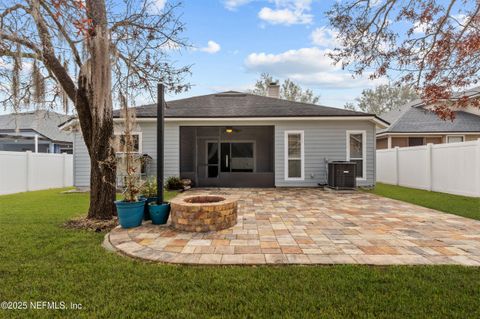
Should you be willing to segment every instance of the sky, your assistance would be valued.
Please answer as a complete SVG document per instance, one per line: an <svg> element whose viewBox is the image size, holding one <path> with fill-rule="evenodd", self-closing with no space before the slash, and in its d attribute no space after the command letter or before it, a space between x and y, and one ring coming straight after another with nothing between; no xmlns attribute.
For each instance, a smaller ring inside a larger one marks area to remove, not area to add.
<svg viewBox="0 0 480 319"><path fill-rule="evenodd" d="M184 35L195 48L172 53L172 59L179 65L192 65L192 75L185 79L193 86L188 92L177 95L169 94L167 100L231 90L244 91L252 88L262 72L270 73L275 79L282 80L289 78L304 87L313 90L315 94L320 95L320 104L342 108L346 102L353 102L361 93L363 89L375 86L386 80L371 81L365 78L352 78L351 74L334 65L324 54L336 46L335 33L329 27L325 13L335 0L314 1L302 0L185 0L178 12L187 29ZM166 0L157 0L157 5L162 8Z"/></svg>

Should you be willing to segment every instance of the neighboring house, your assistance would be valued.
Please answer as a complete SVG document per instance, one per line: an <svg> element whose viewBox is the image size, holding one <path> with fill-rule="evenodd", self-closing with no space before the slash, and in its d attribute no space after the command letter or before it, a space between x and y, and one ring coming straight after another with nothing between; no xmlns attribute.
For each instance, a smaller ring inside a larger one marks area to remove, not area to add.
<svg viewBox="0 0 480 319"><path fill-rule="evenodd" d="M58 125L68 120L70 116L60 114L55 112L44 110L39 110L35 111L14 114L0 115L0 151L28 151L44 153L73 153L73 137L71 133L59 130Z"/></svg>
<svg viewBox="0 0 480 319"><path fill-rule="evenodd" d="M221 93L194 97L167 102L165 112L165 147L164 165L165 177L174 176L191 179L197 187L246 187L313 186L326 183L326 162L336 160L351 160L357 162L358 185L370 186L375 184L375 139L376 127L384 128L389 124L374 115L335 108L289 101L271 97L230 91ZM154 170L157 162L156 155L156 105L135 107L137 122L135 134L137 153L151 156ZM62 125L63 129L72 128L74 133L74 184L78 187L89 187L90 163L88 153L75 119ZM119 112L115 111L115 134L119 143L115 143L117 152L121 152L122 130Z"/></svg>
<svg viewBox="0 0 480 319"><path fill-rule="evenodd" d="M424 145L431 143L436 144L461 142L475 140L480 138L480 109L470 106L455 112L455 116L454 120L442 120L431 110L431 106L425 106L421 100L416 100L380 116L390 124L389 128L377 131L377 149L384 149L398 147L404 147ZM480 88L476 88L467 92L468 95L472 96L480 94Z"/></svg>

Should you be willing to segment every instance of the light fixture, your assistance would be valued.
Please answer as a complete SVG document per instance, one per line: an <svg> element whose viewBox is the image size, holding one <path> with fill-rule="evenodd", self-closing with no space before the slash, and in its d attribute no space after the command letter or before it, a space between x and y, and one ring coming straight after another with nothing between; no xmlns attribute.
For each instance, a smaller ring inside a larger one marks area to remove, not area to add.
<svg viewBox="0 0 480 319"><path fill-rule="evenodd" d="M225 132L229 134L233 133L233 128L231 127L226 127L226 128Z"/></svg>

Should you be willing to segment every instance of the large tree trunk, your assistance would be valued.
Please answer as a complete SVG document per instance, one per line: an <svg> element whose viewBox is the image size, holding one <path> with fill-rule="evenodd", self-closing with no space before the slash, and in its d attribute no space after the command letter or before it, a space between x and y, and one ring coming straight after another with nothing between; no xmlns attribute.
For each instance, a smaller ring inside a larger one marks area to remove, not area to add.
<svg viewBox="0 0 480 319"><path fill-rule="evenodd" d="M115 214L116 210L114 203L116 195L116 168L113 159L114 155L109 142L113 131L110 119L110 123L104 123L106 128L97 131L96 138L91 141L90 149L94 151L90 153L90 161L91 165L90 178L90 204L88 214L88 218L97 219L110 219Z"/></svg>
<svg viewBox="0 0 480 319"><path fill-rule="evenodd" d="M87 39L86 44L90 57L82 67L79 75L76 102L76 106L84 139L89 152L91 165L90 184L90 203L88 218L99 219L111 219L116 212L114 203L116 190L116 163L115 154L111 145L113 132L111 77L110 42L107 22L105 2L101 0L86 0L87 16L93 21Z"/></svg>

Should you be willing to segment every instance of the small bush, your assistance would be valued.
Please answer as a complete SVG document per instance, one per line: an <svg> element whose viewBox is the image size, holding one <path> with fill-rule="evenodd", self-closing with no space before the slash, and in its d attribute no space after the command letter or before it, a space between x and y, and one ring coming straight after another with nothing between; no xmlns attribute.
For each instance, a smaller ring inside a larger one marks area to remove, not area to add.
<svg viewBox="0 0 480 319"><path fill-rule="evenodd" d="M172 176L167 179L166 184L165 186L167 190L178 190L183 189L183 185L180 179L180 178Z"/></svg>
<svg viewBox="0 0 480 319"><path fill-rule="evenodd" d="M157 195L157 182L155 177L149 177L145 182L143 186L143 195L148 198L156 197Z"/></svg>

